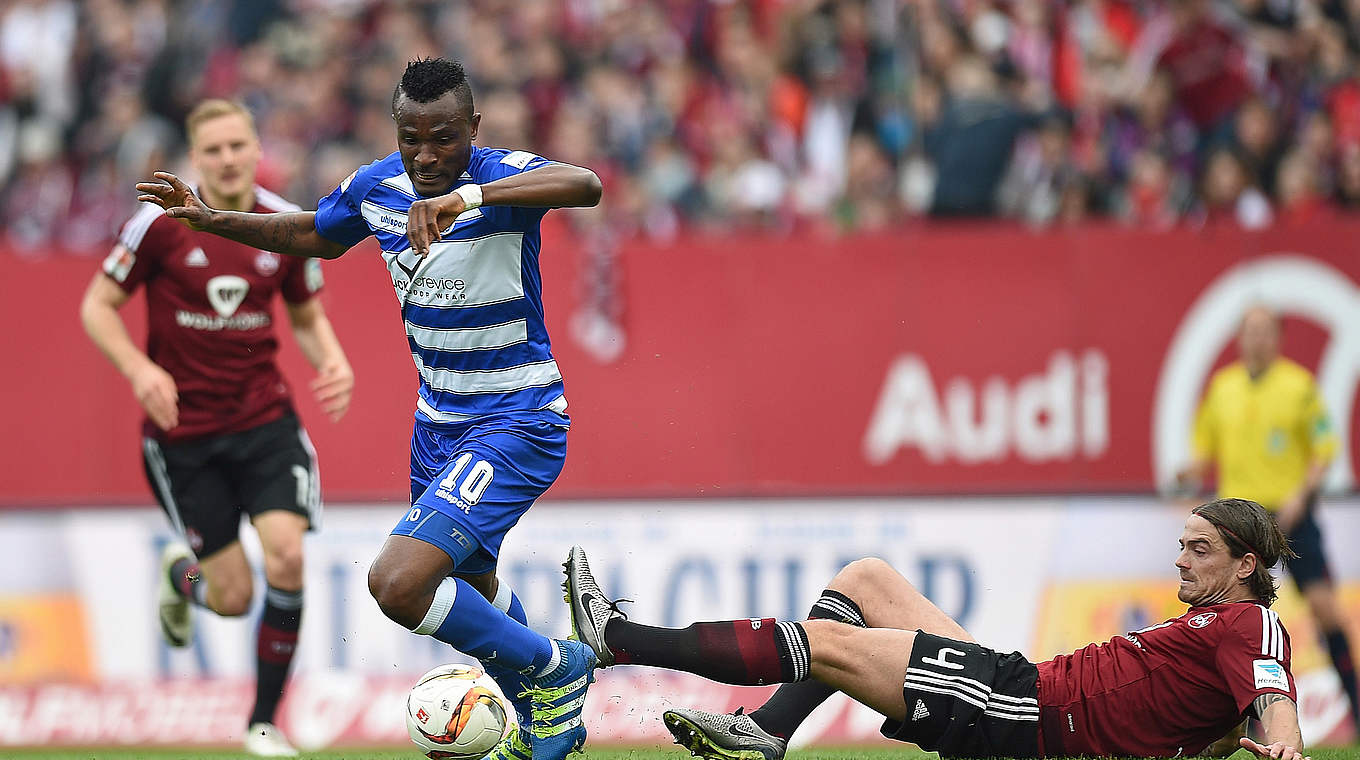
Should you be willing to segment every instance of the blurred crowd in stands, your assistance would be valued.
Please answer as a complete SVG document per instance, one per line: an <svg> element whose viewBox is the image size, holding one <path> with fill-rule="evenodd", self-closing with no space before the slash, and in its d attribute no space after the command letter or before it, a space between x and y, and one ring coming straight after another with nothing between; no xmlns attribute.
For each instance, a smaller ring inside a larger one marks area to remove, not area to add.
<svg viewBox="0 0 1360 760"><path fill-rule="evenodd" d="M395 149L389 98L406 60L429 55L455 56L469 69L483 118L479 144L529 149L598 170L607 185L607 204L598 213L612 235L668 237L680 228L850 231L872 229L914 218L1013 218L1038 227L1094 219L1146 228L1227 223L1249 228L1302 223L1360 207L1360 0L245 0L0 0L0 215L9 246L32 253L98 249L133 210L131 184L154 168L183 169L183 115L203 96L239 97L255 113L265 152L261 182L309 208L356 167Z"/></svg>

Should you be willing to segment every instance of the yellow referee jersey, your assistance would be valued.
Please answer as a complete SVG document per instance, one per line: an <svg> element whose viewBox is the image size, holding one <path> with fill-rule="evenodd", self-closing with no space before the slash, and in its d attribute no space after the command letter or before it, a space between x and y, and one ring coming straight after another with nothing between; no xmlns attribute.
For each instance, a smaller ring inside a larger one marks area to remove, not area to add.
<svg viewBox="0 0 1360 760"><path fill-rule="evenodd" d="M1197 460L1211 459L1217 463L1220 496L1251 499L1274 511L1301 486L1313 461L1332 458L1338 444L1311 372L1289 359L1277 358L1254 382L1241 362L1234 363L1214 373L1197 415L1193 432L1192 449Z"/></svg>

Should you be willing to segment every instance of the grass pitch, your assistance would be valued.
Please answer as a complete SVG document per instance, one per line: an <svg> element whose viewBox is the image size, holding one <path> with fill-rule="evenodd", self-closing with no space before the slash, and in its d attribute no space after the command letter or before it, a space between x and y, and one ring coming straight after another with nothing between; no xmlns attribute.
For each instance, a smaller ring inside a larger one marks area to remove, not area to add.
<svg viewBox="0 0 1360 760"><path fill-rule="evenodd" d="M53 749L0 749L0 758L59 760L240 760L246 756L238 750L216 749L117 748ZM907 746L868 746L848 748L823 748L796 750L789 753L788 760L923 760L936 758L936 754L924 752ZM589 749L581 760L681 760L691 756L679 747L639 747L631 748L605 747ZM378 749L340 749L302 754L302 760L422 760L423 756L412 748L382 748ZM1360 746L1321 748L1309 751L1313 760L1360 760ZM1231 760L1248 760L1254 756L1240 749Z"/></svg>

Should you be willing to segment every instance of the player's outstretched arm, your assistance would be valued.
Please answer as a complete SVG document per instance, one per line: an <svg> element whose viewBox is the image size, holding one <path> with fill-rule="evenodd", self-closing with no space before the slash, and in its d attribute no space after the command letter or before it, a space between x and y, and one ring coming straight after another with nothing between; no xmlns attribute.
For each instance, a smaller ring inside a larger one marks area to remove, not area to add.
<svg viewBox="0 0 1360 760"><path fill-rule="evenodd" d="M1244 737L1240 740L1240 745L1261 758L1277 758L1281 760L1312 760L1302 753L1303 744L1298 722L1296 704L1289 698L1277 692L1258 696L1252 704L1262 724L1264 731L1265 745Z"/></svg>
<svg viewBox="0 0 1360 760"><path fill-rule="evenodd" d="M168 172L154 172L157 181L137 183L136 188L141 194L137 200L157 204L166 210L166 215L183 221L194 229L206 231L256 248L299 257L333 259L343 254L348 247L327 239L319 234L314 225L315 212L305 211L262 214L211 209L179 178Z"/></svg>
<svg viewBox="0 0 1360 760"><path fill-rule="evenodd" d="M602 182L592 170L568 164L550 163L540 168L512 175L480 185L481 205L529 208L556 208L589 207L598 204L602 196ZM408 235L414 251L422 256L428 253L430 243L440 240L440 231L448 228L459 214L467 209L467 199L461 189L439 197L418 200L411 205L408 214Z"/></svg>

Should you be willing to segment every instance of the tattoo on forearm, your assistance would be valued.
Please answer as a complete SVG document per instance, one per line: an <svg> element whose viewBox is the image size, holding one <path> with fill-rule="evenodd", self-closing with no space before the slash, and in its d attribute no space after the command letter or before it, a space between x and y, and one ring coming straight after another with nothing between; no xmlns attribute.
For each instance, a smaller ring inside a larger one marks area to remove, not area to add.
<svg viewBox="0 0 1360 760"><path fill-rule="evenodd" d="M1258 718L1263 717L1266 710L1269 706L1279 701L1290 701L1288 696L1276 693L1270 693L1261 695L1253 700L1252 705Z"/></svg>
<svg viewBox="0 0 1360 760"><path fill-rule="evenodd" d="M313 246L305 245L304 236L314 228L309 214L302 212L290 212L267 214L228 212L220 214L213 225L213 231L223 236L261 249L296 255L315 255L317 251L312 250Z"/></svg>
<svg viewBox="0 0 1360 760"><path fill-rule="evenodd" d="M296 217L291 214L278 214L268 218L264 224L261 233L267 243L271 246L276 246L280 249L285 250L291 249L297 238L299 230Z"/></svg>

